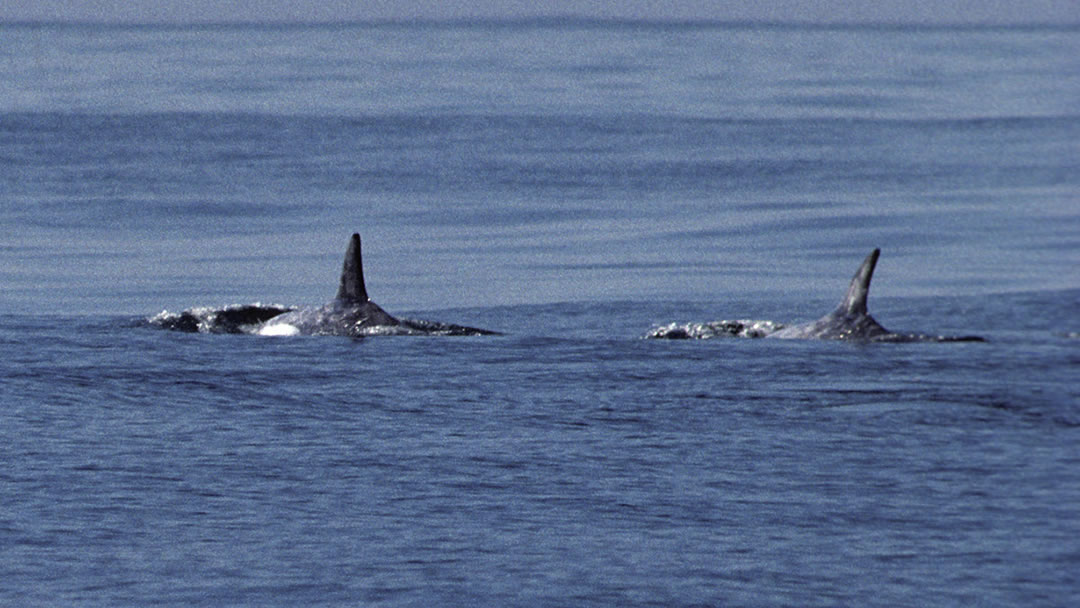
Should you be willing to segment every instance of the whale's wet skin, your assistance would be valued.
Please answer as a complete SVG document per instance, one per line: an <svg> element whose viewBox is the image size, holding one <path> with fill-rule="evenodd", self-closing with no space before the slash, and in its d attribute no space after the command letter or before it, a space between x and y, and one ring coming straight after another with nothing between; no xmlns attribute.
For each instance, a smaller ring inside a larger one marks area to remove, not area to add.
<svg viewBox="0 0 1080 608"><path fill-rule="evenodd" d="M154 326L170 330L196 333L253 333L266 321L295 309L293 307L257 304L227 306L222 308L198 307L186 310L180 313L172 313L166 310L148 319L148 322Z"/></svg>
<svg viewBox="0 0 1080 608"><path fill-rule="evenodd" d="M980 336L947 336L916 333L901 333L889 331L876 321L868 312L867 301L871 279L880 254L880 249L874 249L864 260L855 274L843 299L835 310L815 321L793 325L786 325L770 321L718 321L707 323L671 324L654 328L646 334L645 338L682 339L725 337L839 340L850 340L872 342L971 342L984 341Z"/></svg>
<svg viewBox="0 0 1080 608"><path fill-rule="evenodd" d="M498 332L471 327L429 321L395 318L369 299L364 282L360 238L355 232L351 238L345 255L338 292L333 300L320 307L298 308L257 304L225 307L221 309L203 308L191 309L178 314L165 311L149 320L154 326L179 331L210 333L253 333L266 336L329 335L358 337L377 335L492 335Z"/></svg>

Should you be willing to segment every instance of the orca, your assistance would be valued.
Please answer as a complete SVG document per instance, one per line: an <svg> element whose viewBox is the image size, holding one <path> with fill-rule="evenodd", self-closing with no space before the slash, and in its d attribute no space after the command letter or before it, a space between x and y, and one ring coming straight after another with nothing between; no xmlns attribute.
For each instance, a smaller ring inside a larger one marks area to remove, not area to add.
<svg viewBox="0 0 1080 608"><path fill-rule="evenodd" d="M872 276L880 254L880 248L875 248L864 260L853 277L845 296L836 309L816 321L785 327L767 335L766 338L797 339L847 340L874 342L980 342L985 340L978 336L940 336L921 334L891 332L878 323L868 312L867 301Z"/></svg>
<svg viewBox="0 0 1080 608"><path fill-rule="evenodd" d="M233 305L222 308L200 307L192 308L179 313L171 313L166 310L146 320L147 324L161 329L192 333L223 333L236 334L251 333L267 320L295 309L278 305L249 304L247 305Z"/></svg>
<svg viewBox="0 0 1080 608"><path fill-rule="evenodd" d="M364 281L360 236L355 232L350 239L343 263L338 291L333 300L321 307L301 308L272 317L259 325L255 333L262 335L278 336L301 335L333 335L357 337L372 335L492 335L498 332L456 325L409 319L399 319L389 314L369 298Z"/></svg>

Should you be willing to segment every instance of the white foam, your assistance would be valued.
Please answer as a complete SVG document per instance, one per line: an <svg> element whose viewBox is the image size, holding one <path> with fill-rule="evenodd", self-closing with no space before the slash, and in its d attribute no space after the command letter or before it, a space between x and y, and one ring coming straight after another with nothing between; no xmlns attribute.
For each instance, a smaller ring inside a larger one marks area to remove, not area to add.
<svg viewBox="0 0 1080 608"><path fill-rule="evenodd" d="M672 323L663 326L655 327L646 334L644 338L691 339L704 339L730 337L741 338L761 338L775 332L784 327L782 324L766 320L725 320L702 323L688 323L684 324Z"/></svg>
<svg viewBox="0 0 1080 608"><path fill-rule="evenodd" d="M287 323L276 323L261 327L257 333L264 336L294 336L299 335L300 331L297 327Z"/></svg>

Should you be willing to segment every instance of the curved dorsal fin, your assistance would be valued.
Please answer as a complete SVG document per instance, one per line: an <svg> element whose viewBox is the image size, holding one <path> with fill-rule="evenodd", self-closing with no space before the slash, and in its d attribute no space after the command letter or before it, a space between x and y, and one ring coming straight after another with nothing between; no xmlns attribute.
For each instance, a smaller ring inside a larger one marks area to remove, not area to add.
<svg viewBox="0 0 1080 608"><path fill-rule="evenodd" d="M865 258L852 280L844 299L840 304L837 311L848 316L863 315L868 315L867 299L872 276L881 250L877 247Z"/></svg>
<svg viewBox="0 0 1080 608"><path fill-rule="evenodd" d="M340 300L363 303L369 299L367 294L363 276L360 235L354 233L351 238L345 255L339 288L336 299Z"/></svg>

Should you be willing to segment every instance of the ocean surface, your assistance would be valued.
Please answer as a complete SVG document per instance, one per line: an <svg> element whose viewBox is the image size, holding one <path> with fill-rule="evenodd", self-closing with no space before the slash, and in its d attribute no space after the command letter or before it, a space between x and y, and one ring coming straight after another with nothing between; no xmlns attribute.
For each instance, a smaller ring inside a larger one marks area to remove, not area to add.
<svg viewBox="0 0 1080 608"><path fill-rule="evenodd" d="M1080 598L1080 27L905 27L550 20L199 27L0 24L0 604L26 606L870 606L1072 606ZM154 318L235 305L318 306L333 297L351 233L362 234L367 292L392 315L500 331L486 336L273 337L164 330ZM984 337L986 342L882 344L733 338L645 340L658 327L729 320L809 321L835 307L862 258L880 246L869 310L888 330Z"/></svg>

